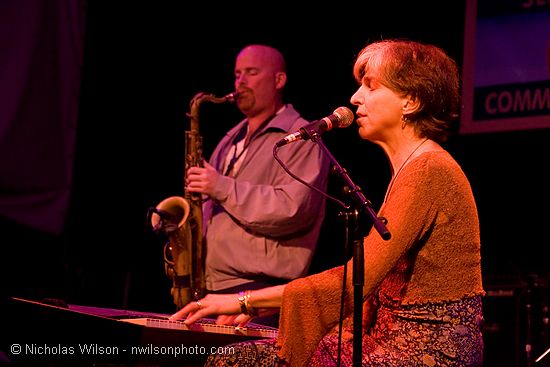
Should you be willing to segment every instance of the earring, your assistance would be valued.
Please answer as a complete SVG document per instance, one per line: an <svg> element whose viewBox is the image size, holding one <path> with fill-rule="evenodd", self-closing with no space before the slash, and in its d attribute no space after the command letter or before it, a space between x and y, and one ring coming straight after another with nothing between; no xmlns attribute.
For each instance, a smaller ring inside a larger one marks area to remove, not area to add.
<svg viewBox="0 0 550 367"><path fill-rule="evenodd" d="M408 121L407 116L406 118L403 114L401 117L402 125L402 130L405 129L406 125Z"/></svg>

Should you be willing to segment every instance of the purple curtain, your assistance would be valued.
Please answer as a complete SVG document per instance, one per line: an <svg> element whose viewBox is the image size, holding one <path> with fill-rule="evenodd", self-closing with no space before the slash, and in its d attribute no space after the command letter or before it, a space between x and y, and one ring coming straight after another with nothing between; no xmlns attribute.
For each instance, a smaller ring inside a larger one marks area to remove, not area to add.
<svg viewBox="0 0 550 367"><path fill-rule="evenodd" d="M60 234L63 228L71 190L73 163L84 39L86 0L1 0L0 8L0 216L33 228L53 234Z"/></svg>

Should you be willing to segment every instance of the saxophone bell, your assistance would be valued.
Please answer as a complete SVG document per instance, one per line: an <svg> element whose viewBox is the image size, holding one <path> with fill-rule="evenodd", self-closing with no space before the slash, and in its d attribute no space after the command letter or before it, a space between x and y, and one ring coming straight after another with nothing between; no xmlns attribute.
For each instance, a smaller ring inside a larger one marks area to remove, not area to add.
<svg viewBox="0 0 550 367"><path fill-rule="evenodd" d="M178 229L187 221L190 210L190 205L186 199L178 196L173 196L163 200L154 208L149 208L149 216L151 223L151 225L155 232L164 231L169 233Z"/></svg>
<svg viewBox="0 0 550 367"><path fill-rule="evenodd" d="M178 196L173 196L163 200L154 208L149 208L149 220L154 232L165 235L168 240L164 247L164 261L165 273L172 281L171 295L178 309L182 307L192 299L195 292L195 284L193 278L193 262L192 257L194 252L192 240L193 236L190 220L192 209L191 205L186 198Z"/></svg>

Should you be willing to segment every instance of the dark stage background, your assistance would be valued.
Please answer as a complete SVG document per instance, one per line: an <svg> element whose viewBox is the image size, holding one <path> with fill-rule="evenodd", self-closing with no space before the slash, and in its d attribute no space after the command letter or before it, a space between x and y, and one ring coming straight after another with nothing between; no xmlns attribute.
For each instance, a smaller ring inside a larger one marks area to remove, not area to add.
<svg viewBox="0 0 550 367"><path fill-rule="evenodd" d="M464 20L464 5L462 1L418 2L336 2L326 6L276 2L261 5L252 3L200 3L160 1L132 2L92 1L87 4L85 41L71 199L63 233L52 235L6 219L2 222L1 245L11 267L4 281L13 294L36 299L47 297L61 298L71 303L169 313L174 311L162 262L162 243L146 223L146 210L168 196L183 194L183 135L188 126L189 101L200 90L221 96L233 91L233 61L240 48L251 43L268 43L280 49L287 57L289 81L286 97L310 121L330 114L337 106L350 106L349 99L357 87L351 73L354 57L367 42L390 37L403 37L438 44L462 65ZM469 176L478 205L481 224L483 267L486 288L491 291L487 303L488 366L519 365L526 338L526 289L535 290L533 325L541 325L548 273L548 210L550 199L547 166L549 130L539 130L452 137L447 146ZM359 139L355 126L324 134L324 143L378 208L390 176L387 160L377 147ZM234 105L205 104L201 110L201 130L207 157L222 134L242 117ZM330 202L327 219L312 271L322 270L339 263L343 255L343 225L336 219L337 207ZM546 327L531 333L539 351L544 351ZM339 183L331 182L331 193L340 194Z"/></svg>

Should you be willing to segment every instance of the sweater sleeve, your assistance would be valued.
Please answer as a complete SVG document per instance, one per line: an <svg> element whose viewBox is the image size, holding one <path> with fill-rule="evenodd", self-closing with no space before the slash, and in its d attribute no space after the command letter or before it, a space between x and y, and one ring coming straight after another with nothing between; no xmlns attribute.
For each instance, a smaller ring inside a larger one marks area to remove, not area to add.
<svg viewBox="0 0 550 367"><path fill-rule="evenodd" d="M278 344L281 348L279 354L290 366L305 366L311 357L321 339L339 320L339 309L343 277L343 265L308 277L295 280L287 285L283 294L283 299L279 329ZM351 312L353 303L353 292L347 292L345 299L345 306L347 315Z"/></svg>

